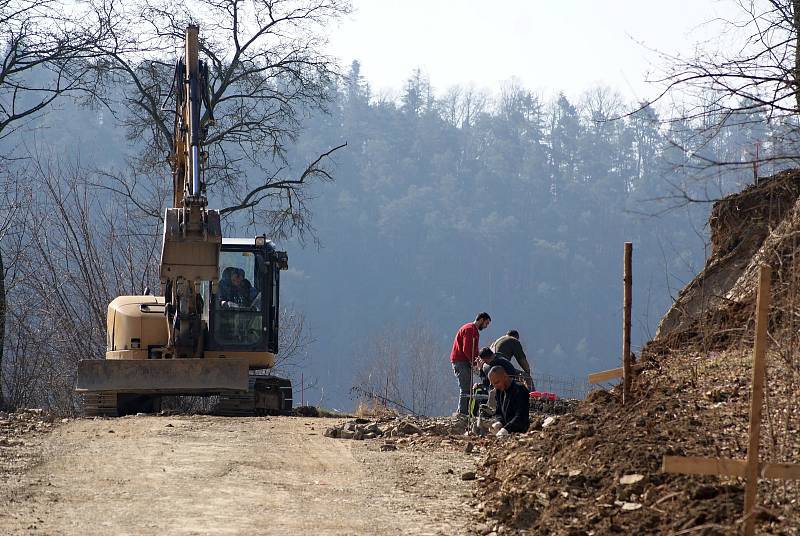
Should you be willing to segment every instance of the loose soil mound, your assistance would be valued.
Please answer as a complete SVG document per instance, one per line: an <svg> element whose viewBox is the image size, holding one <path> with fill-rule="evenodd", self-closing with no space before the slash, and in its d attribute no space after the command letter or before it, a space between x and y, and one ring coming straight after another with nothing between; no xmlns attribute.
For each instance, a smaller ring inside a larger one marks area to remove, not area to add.
<svg viewBox="0 0 800 536"><path fill-rule="evenodd" d="M734 478L670 475L660 471L663 455L711 456L744 459L746 455L751 369L751 350L757 267L766 262L773 267L773 306L770 313L771 348L768 356L767 399L762 430L762 461L800 463L800 411L798 407L798 342L795 305L800 287L795 253L800 246L800 171L786 171L715 204L710 221L712 253L702 273L681 292L675 304L661 322L657 337L642 351L648 366L634 384L634 403L622 407L618 390L594 393L571 414L559 417L555 424L491 446L479 474L479 507L495 531L504 532L514 529L533 534L736 534L741 528L743 481ZM800 487L795 483L760 481L758 533L763 534L800 534Z"/></svg>
<svg viewBox="0 0 800 536"><path fill-rule="evenodd" d="M640 375L636 388L637 403L622 407L618 391L596 391L576 412L559 418L553 426L517 437L509 443L494 443L479 474L485 479L479 493L483 514L497 523L536 534L650 534L671 533L692 528L699 534L735 534L743 502L743 486L737 479L667 475L660 470L663 455L746 457L750 355L737 353L715 353L710 355L670 356L670 369L651 368ZM769 484L760 486L760 504L765 505L759 530L767 534L796 534L800 523L800 513L795 505L797 487L785 490L782 485ZM794 411L780 422L790 424L790 433L796 437L800 414L793 406L793 391L772 389L772 404ZM800 442L795 442L792 453L782 452L786 459L800 460ZM770 435L765 432L765 456L777 461L778 455L768 446ZM619 483L627 475L641 475L641 479L629 484ZM777 375L781 364L775 364L772 370Z"/></svg>
<svg viewBox="0 0 800 536"><path fill-rule="evenodd" d="M752 317L755 299L755 284L759 265L766 263L773 267L773 290L774 312L778 314L797 293L795 270L797 265L798 237L800 230L800 170L789 170L761 180L758 184L725 198L714 205L709 220L711 239L711 254L702 272L680 292L674 304L660 322L655 339L646 349L656 353L666 350L701 344L705 350L728 348L737 343L748 342L747 338L752 332ZM773 313L772 328L788 327L779 315Z"/></svg>

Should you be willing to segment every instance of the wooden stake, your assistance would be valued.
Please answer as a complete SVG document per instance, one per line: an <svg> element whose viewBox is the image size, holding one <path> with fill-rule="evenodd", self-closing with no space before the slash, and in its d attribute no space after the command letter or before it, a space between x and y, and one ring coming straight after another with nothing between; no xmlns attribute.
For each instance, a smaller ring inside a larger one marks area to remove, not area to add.
<svg viewBox="0 0 800 536"><path fill-rule="evenodd" d="M630 391L632 375L631 364L631 333L632 273L632 242L625 242L624 247L624 272L623 277L624 287L623 332L623 346L622 350L623 372L623 405L630 401Z"/></svg>
<svg viewBox="0 0 800 536"><path fill-rule="evenodd" d="M769 315L771 270L768 266L760 266L759 273L756 318L756 327L753 355L752 386L747 460L737 460L718 458L681 457L667 456L663 458L662 470L671 473L736 476L745 478L744 531L745 536L753 536L755 529L755 517L754 512L757 496L758 478L765 478L791 480L800 480L800 464L780 463L759 463L759 447L762 405L763 402Z"/></svg>
<svg viewBox="0 0 800 536"><path fill-rule="evenodd" d="M769 312L771 271L769 267L761 265L759 272L755 342L753 354L752 389L749 428L749 443L747 453L747 457L744 512L745 516L745 536L754 535L755 519L753 512L756 501L759 467L759 446L765 370L765 357L767 342L768 312Z"/></svg>
<svg viewBox="0 0 800 536"><path fill-rule="evenodd" d="M705 475L722 475L745 478L747 469L747 460L720 458L664 456L662 464L662 471L670 473ZM761 462L758 467L758 475L762 478L789 480L800 480L800 465L784 463L769 463Z"/></svg>
<svg viewBox="0 0 800 536"><path fill-rule="evenodd" d="M596 384L606 382L618 378L622 378L624 374L623 368L616 368L589 374L588 379L588 384ZM631 364L630 369L633 372L637 372L645 368L645 363L637 363Z"/></svg>

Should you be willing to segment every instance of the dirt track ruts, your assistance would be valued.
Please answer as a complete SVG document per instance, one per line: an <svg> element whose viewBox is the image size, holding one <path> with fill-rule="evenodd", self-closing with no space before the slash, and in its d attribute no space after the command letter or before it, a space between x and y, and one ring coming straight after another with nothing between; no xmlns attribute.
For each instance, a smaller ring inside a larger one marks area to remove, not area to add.
<svg viewBox="0 0 800 536"><path fill-rule="evenodd" d="M21 474L2 479L4 489L0 490L0 533L12 535L189 535L284 534L469 534L471 483L460 481L461 472L473 469L475 458L453 447L439 446L417 450L379 451L380 441L353 441L325 438L322 433L332 420L276 417L266 418L191 417L131 417L113 420L74 420L36 439L36 462Z"/></svg>

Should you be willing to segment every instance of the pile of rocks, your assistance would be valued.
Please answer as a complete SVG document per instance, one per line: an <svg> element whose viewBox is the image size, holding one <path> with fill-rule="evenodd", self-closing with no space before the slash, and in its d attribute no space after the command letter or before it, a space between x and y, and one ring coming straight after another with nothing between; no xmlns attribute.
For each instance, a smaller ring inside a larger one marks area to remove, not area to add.
<svg viewBox="0 0 800 536"><path fill-rule="evenodd" d="M345 439L352 439L357 440L372 439L384 435L384 431L379 427L377 423L364 419L359 418L327 429L323 434L327 437Z"/></svg>
<svg viewBox="0 0 800 536"><path fill-rule="evenodd" d="M432 418L396 417L373 420L358 418L327 429L324 434L326 437L358 440L373 439L379 437L391 438L418 435L444 436L455 435L462 435L466 430L466 420L450 418Z"/></svg>
<svg viewBox="0 0 800 536"><path fill-rule="evenodd" d="M10 478L23 472L37 461L37 445L39 441L37 437L53 428L53 417L39 409L23 409L13 412L0 412L0 489L4 488Z"/></svg>
<svg viewBox="0 0 800 536"><path fill-rule="evenodd" d="M12 413L0 412L0 447L15 446L25 443L20 437L26 434L45 431L51 427L52 417L41 410L42 409L22 409Z"/></svg>
<svg viewBox="0 0 800 536"><path fill-rule="evenodd" d="M540 415L562 415L574 412L577 408L581 401L572 399L562 399L550 400L530 399L530 413Z"/></svg>

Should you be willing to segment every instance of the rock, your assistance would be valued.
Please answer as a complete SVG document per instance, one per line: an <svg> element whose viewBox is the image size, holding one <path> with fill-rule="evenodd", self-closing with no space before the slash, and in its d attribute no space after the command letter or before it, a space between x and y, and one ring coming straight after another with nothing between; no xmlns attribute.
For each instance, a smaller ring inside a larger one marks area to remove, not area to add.
<svg viewBox="0 0 800 536"><path fill-rule="evenodd" d="M416 434L422 434L422 430L417 426L410 422L406 421L402 421L398 425L396 429L399 433L407 435Z"/></svg>
<svg viewBox="0 0 800 536"><path fill-rule="evenodd" d="M717 487L711 486L700 486L692 493L692 500L708 500L713 498L719 495L719 491Z"/></svg>
<svg viewBox="0 0 800 536"><path fill-rule="evenodd" d="M623 485L630 485L638 483L644 479L644 475L638 474L629 474L623 476L619 479L619 483Z"/></svg>
<svg viewBox="0 0 800 536"><path fill-rule="evenodd" d="M395 451L397 450L397 446L391 443L385 443L380 446L380 451L384 452L389 451Z"/></svg>
<svg viewBox="0 0 800 536"><path fill-rule="evenodd" d="M492 526L491 524L487 523L483 524L479 524L475 526L475 531L476 533L484 536L487 535L493 531Z"/></svg>
<svg viewBox="0 0 800 536"><path fill-rule="evenodd" d="M174 427L174 425L170 423L169 423L164 426L166 427Z"/></svg>
<svg viewBox="0 0 800 536"><path fill-rule="evenodd" d="M620 506L622 511L633 511L638 510L642 508L642 504L633 502L614 501L617 506Z"/></svg>
<svg viewBox="0 0 800 536"><path fill-rule="evenodd" d="M64 419L61 419L61 423L68 423L70 419L66 418L62 418Z"/></svg>
<svg viewBox="0 0 800 536"><path fill-rule="evenodd" d="M552 425L557 421L557 417L553 416L550 416L545 419L542 424L542 428L546 428Z"/></svg>
<svg viewBox="0 0 800 536"><path fill-rule="evenodd" d="M475 472L471 471L467 471L469 472L464 472L461 476L461 480L463 481L467 481L476 480L477 477Z"/></svg>
<svg viewBox="0 0 800 536"><path fill-rule="evenodd" d="M464 452L466 453L470 453L472 452L474 448L474 444L471 442L467 442L466 446L465 444Z"/></svg>
<svg viewBox="0 0 800 536"><path fill-rule="evenodd" d="M310 417L319 417L319 410L314 406L301 406L294 409L294 413L299 416Z"/></svg>
<svg viewBox="0 0 800 536"><path fill-rule="evenodd" d="M333 438L337 438L338 436L339 431L337 428L333 427L325 430L323 434L326 437Z"/></svg>

